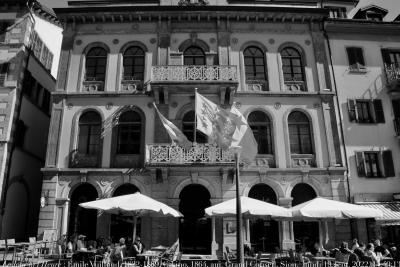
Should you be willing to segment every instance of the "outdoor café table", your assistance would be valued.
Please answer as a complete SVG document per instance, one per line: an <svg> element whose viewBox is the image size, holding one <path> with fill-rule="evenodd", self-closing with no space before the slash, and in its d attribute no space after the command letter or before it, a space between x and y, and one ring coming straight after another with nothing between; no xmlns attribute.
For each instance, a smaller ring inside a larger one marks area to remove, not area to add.
<svg viewBox="0 0 400 267"><path fill-rule="evenodd" d="M86 262L90 261L94 261L94 257L96 252L95 250L77 250L73 255L73 261L82 261Z"/></svg>
<svg viewBox="0 0 400 267"><path fill-rule="evenodd" d="M154 260L160 256L160 251L154 251L150 250L143 253L137 255L137 259L138 258L142 257L140 258L144 259L144 260L146 264L150 263Z"/></svg>
<svg viewBox="0 0 400 267"><path fill-rule="evenodd" d="M393 262L393 258L389 257L381 256L380 259L381 264L382 263L387 262Z"/></svg>

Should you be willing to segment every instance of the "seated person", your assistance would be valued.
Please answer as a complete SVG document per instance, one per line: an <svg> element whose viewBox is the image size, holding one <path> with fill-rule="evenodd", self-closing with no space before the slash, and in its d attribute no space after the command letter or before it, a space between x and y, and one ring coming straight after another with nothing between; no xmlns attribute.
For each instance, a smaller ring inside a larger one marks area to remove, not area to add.
<svg viewBox="0 0 400 267"><path fill-rule="evenodd" d="M82 235L79 235L78 238L76 245L77 246L77 250L80 251L86 250L85 242L84 240L86 236Z"/></svg>
<svg viewBox="0 0 400 267"><path fill-rule="evenodd" d="M366 249L364 253L364 255L371 258L374 263L378 266L380 265L380 261L379 257L377 257L376 253L374 251L374 245L372 243L368 243L366 247Z"/></svg>
<svg viewBox="0 0 400 267"><path fill-rule="evenodd" d="M380 240L378 239L377 238L374 242L374 247L375 245L374 251L375 253L378 257L385 256L385 257L390 255L390 253L387 249L383 247Z"/></svg>
<svg viewBox="0 0 400 267"><path fill-rule="evenodd" d="M118 263L122 262L123 259L125 255L125 248L126 250L125 244L125 240L124 238L120 238L119 242L115 248L112 254L111 255L111 261L114 263Z"/></svg>
<svg viewBox="0 0 400 267"><path fill-rule="evenodd" d="M132 246L133 248L133 256L135 256L135 258L138 254L142 254L144 250L144 247L142 243L141 242L141 238L138 236L136 236L135 240Z"/></svg>
<svg viewBox="0 0 400 267"><path fill-rule="evenodd" d="M346 242L342 242L339 250L336 254L335 257L335 261L347 263L350 265L354 264L352 263L358 261L358 259L357 255L352 252L348 247L348 243Z"/></svg>

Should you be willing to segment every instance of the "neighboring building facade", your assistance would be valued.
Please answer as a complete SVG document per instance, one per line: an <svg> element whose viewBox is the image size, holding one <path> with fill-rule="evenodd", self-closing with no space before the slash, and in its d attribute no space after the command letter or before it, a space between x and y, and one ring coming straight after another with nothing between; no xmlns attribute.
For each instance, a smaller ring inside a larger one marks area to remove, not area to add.
<svg viewBox="0 0 400 267"><path fill-rule="evenodd" d="M400 72L399 66L400 58L400 35L398 18L393 21L386 21L385 17L397 18L397 14L388 14L388 10L373 5L361 8L353 12L353 19L329 19L325 26L329 39L333 68L341 113L341 118L349 170L350 193L353 202L381 209L385 216L377 220L377 228L372 221L359 221L357 225L357 236L364 242L376 237L382 238L385 242L399 245L400 231L399 223L400 219L400 205L397 196L400 191L400 148L399 144L400 128L399 120L400 114L399 86Z"/></svg>
<svg viewBox="0 0 400 267"><path fill-rule="evenodd" d="M227 246L235 247L234 218L211 220L204 218L204 208L235 196L233 155L207 143L207 138L194 130L194 89L216 103L226 107L233 104L246 116L258 143L259 154L252 164L241 169L240 194L260 199L286 207L298 204L318 196L347 201L349 196L346 172L336 97L329 62L328 49L323 30L323 21L329 16L340 16L356 5L354 1L325 1L325 5L341 3L339 7L329 9L321 8L318 1L302 1L250 4L246 1L162 1L150 0L136 6L122 1L70 2L70 7L55 10L64 27L64 32L56 90L54 94L43 187L42 192L48 192L49 202L40 212L39 234L48 229L56 229L57 235L86 234L90 240L102 236L110 236L114 239L132 234L131 219L80 208L79 203L138 191L180 210L186 218L178 220L142 218L139 232L147 247L171 244L179 237L183 253L218 254ZM250 220L245 223L245 242L253 244L255 250L274 251L275 247L292 248L297 243L312 246L324 229L314 222L285 222ZM152 106L153 101L167 118L174 122L196 144L188 152L172 145ZM329 222L329 244L351 238L349 222ZM211 233L211 224L215 224L216 233Z"/></svg>
<svg viewBox="0 0 400 267"><path fill-rule="evenodd" d="M55 86L55 80L51 74L51 70L57 68L54 63L54 55L57 51L55 47L51 48L56 42L57 34L61 38L61 29L57 24L55 15L35 1L30 1L27 6L26 1L6 1L0 2L0 124L0 174L1 210L0 215L1 239L7 238L26 239L31 236L36 236L37 232L41 193L42 177L41 169L44 165L47 142L47 136L50 120L50 100L51 92ZM54 40L50 47L43 41L45 34L52 34Z"/></svg>

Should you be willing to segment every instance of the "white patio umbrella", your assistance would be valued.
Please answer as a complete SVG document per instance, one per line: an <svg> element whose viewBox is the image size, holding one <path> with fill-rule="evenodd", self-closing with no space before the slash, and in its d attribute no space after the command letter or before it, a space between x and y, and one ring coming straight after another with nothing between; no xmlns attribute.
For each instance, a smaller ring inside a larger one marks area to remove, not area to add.
<svg viewBox="0 0 400 267"><path fill-rule="evenodd" d="M291 213L288 209L272 204L244 196L240 197L241 204L242 216L247 217L291 217ZM236 215L236 198L228 200L205 209L206 215L210 217L232 217Z"/></svg>
<svg viewBox="0 0 400 267"><path fill-rule="evenodd" d="M325 228L326 236L325 241L329 240L328 239L328 230L327 219L349 219L378 218L383 216L382 211L375 209L362 206L339 201L332 200L320 197L316 197L316 198L292 207L288 210L292 213L292 220L300 220L319 221L320 227L320 242L322 242L323 236L321 229L322 229L322 221L325 221Z"/></svg>
<svg viewBox="0 0 400 267"><path fill-rule="evenodd" d="M339 201L332 200L320 197L317 197L311 200L297 205L289 209L294 219L342 219L365 218L378 218L383 216L382 211L372 208L362 206Z"/></svg>
<svg viewBox="0 0 400 267"><path fill-rule="evenodd" d="M174 209L163 203L137 192L137 193L92 201L79 204L83 208L100 210L112 214L125 215L134 216L133 231L133 239L136 235L136 229L137 217L145 216L156 217L182 217L183 215L178 211Z"/></svg>

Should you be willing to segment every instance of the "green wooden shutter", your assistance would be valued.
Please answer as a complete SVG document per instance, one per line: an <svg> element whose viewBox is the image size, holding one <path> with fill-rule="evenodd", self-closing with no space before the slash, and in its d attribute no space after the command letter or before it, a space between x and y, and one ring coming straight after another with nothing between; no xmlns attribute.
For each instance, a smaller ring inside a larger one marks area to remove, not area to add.
<svg viewBox="0 0 400 267"><path fill-rule="evenodd" d="M384 113L383 109L382 100L378 99L374 99L376 100L373 100L373 104L375 121L377 123L385 123Z"/></svg>
<svg viewBox="0 0 400 267"><path fill-rule="evenodd" d="M357 121L356 103L357 102L353 99L349 99L348 102L348 106L349 118L350 122L354 122Z"/></svg>
<svg viewBox="0 0 400 267"><path fill-rule="evenodd" d="M357 173L359 177L366 177L365 162L364 157L364 153L362 152L355 152L355 157L356 163Z"/></svg>
<svg viewBox="0 0 400 267"><path fill-rule="evenodd" d="M395 171L393 161L392 153L390 150L386 150L382 152L382 161L384 169L384 176L387 177L394 177L395 175Z"/></svg>

